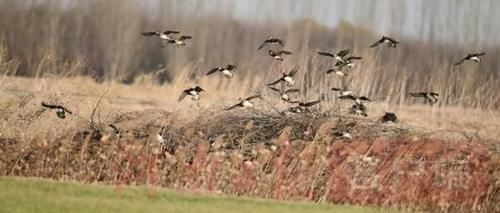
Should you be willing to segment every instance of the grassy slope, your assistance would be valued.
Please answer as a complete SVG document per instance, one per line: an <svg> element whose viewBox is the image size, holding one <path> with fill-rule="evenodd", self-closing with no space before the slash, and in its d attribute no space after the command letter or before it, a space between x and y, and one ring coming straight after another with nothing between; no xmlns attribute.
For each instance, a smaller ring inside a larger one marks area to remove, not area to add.
<svg viewBox="0 0 500 213"><path fill-rule="evenodd" d="M95 185L85 185L76 183L58 182L44 180L13 178L0 177L0 212L120 212L257 212L261 213L272 212L381 212L379 210L357 207L337 206L307 203L291 203L241 198L221 197L197 196L161 191L140 187L127 187L123 190L118 190L114 187Z"/></svg>

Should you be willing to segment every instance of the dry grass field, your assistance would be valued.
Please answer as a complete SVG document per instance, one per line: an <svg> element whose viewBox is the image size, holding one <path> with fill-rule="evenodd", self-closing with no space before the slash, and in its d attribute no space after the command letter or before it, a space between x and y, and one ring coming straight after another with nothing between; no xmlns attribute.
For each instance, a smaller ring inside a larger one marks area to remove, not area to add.
<svg viewBox="0 0 500 213"><path fill-rule="evenodd" d="M144 5L132 0L78 1L66 5L57 0L36 2L0 0L0 175L36 177L115 185L152 185L171 189L292 201L311 201L323 203L368 205L436 212L500 212L500 77L499 46L478 42L495 36L486 33L476 42L453 44L431 39L409 39L402 36L398 48L367 48L377 38L374 30L343 20L333 29L308 18L282 23L272 20L256 24L239 20L227 13L187 15L177 13L187 5L174 1L162 1L157 6L168 12L155 15L142 11ZM296 98L305 101L321 100L309 113L285 114L292 104L286 103L266 85L293 68L298 68L295 87L300 90ZM332 66L331 61L319 56L316 51L336 50L349 48L363 59L344 77L324 73ZM157 40L141 36L141 32L166 28L179 30L194 37L184 48L169 47L161 48ZM349 114L351 100L340 100L331 88L345 86L372 99L367 105L367 117ZM278 63L256 48L270 33L286 40L286 47L294 53ZM228 79L216 74L205 76L208 69L230 63L238 65L234 78ZM480 63L452 64L466 52L475 50L487 52ZM410 97L409 92L434 91L440 94L437 105L424 104L423 100ZM183 90L198 85L205 89L199 101L177 100ZM253 108L224 110L244 97L261 94ZM42 107L41 102L62 105L73 112L61 120L53 110ZM398 123L382 123L379 118L386 112L396 112ZM449 9L468 8L468 2L461 2ZM203 0L189 0L197 7L206 7ZM361 4L349 3L346 8L363 8ZM448 13L442 22L454 20L453 13ZM420 33L436 32L433 25ZM221 6L220 10L231 11L231 6ZM350 132L351 139L341 136ZM392 33L399 39L401 33Z"/></svg>

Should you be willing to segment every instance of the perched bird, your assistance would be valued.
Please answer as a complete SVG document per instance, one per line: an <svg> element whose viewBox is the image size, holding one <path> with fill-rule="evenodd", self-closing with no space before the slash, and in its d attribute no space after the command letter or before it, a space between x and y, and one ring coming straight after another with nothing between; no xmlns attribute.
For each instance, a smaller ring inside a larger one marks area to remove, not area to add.
<svg viewBox="0 0 500 213"><path fill-rule="evenodd" d="M369 102L371 101L368 97L364 96L358 96L350 94L350 95L339 96L338 98L341 99L348 99L353 100L356 104L361 105L362 105L363 100L364 101L368 101Z"/></svg>
<svg viewBox="0 0 500 213"><path fill-rule="evenodd" d="M162 32L153 31L155 32L146 32L140 33L144 36L158 36L158 37L162 42L162 47L167 43L170 41L176 39L173 37L169 35L173 34L177 34L181 32L178 31L169 30Z"/></svg>
<svg viewBox="0 0 500 213"><path fill-rule="evenodd" d="M178 47L182 47L186 45L185 41L189 39L192 39L192 36L183 35L183 36L179 37L181 38L176 39L172 39L168 40L168 44L169 43L175 44Z"/></svg>
<svg viewBox="0 0 500 213"><path fill-rule="evenodd" d="M334 54L329 52L317 51L318 54L324 56L330 57L335 59L340 62L344 62L345 64L345 58L350 52L350 50L348 49L343 49L345 50L340 50L338 53Z"/></svg>
<svg viewBox="0 0 500 213"><path fill-rule="evenodd" d="M339 61L334 65L340 70L341 70L345 67L347 67L348 69L352 69L350 68L354 67L354 61L356 60L360 60L363 58L361 57L355 56L351 56L343 59L345 60L343 61Z"/></svg>
<svg viewBox="0 0 500 213"><path fill-rule="evenodd" d="M330 68L332 69L329 69L325 72L328 74L333 73L339 76L343 77L349 75L346 72L339 70L335 68Z"/></svg>
<svg viewBox="0 0 500 213"><path fill-rule="evenodd" d="M439 94L434 92L414 92L416 93L411 93L409 94L413 97L422 98L424 98L424 102L426 103L430 103L432 105L438 102L438 100Z"/></svg>
<svg viewBox="0 0 500 213"><path fill-rule="evenodd" d="M269 50L268 53L270 56L279 61L283 61L282 55L291 55L292 53L292 52L285 50L281 50L277 52L273 51L274 50Z"/></svg>
<svg viewBox="0 0 500 213"><path fill-rule="evenodd" d="M397 46L400 42L395 40L395 39L388 37L384 35L381 35L379 40L370 46L371 48L376 47L383 43L385 43L387 44L389 48L396 48Z"/></svg>
<svg viewBox="0 0 500 213"><path fill-rule="evenodd" d="M470 53L468 54L463 58L459 61L453 64L455 65L459 65L466 61L467 60L473 61L477 63L480 63L481 59L480 61L480 56L484 56L486 54L483 52L479 53Z"/></svg>
<svg viewBox="0 0 500 213"><path fill-rule="evenodd" d="M269 43L276 43L280 45L282 47L284 47L284 41L282 39L274 38L271 36L269 36L258 48L257 50L259 50L263 48L263 47Z"/></svg>
<svg viewBox="0 0 500 213"><path fill-rule="evenodd" d="M231 78L233 76L233 72L237 67L235 65L229 64L224 67L221 66L219 67L214 68L208 71L206 75L210 75L216 72L220 72L227 78Z"/></svg>
<svg viewBox="0 0 500 213"><path fill-rule="evenodd" d="M56 111L56 115L61 119L67 118L65 113L73 114L72 113L72 112L63 106L58 104L48 104L44 102L42 102L41 105L46 108L53 109L57 110Z"/></svg>
<svg viewBox="0 0 500 213"><path fill-rule="evenodd" d="M343 96L352 95L354 92L351 90L350 90L343 88L339 88L333 87L335 88L331 88L331 90L339 92L339 96Z"/></svg>
<svg viewBox="0 0 500 213"><path fill-rule="evenodd" d="M395 113L389 112L385 112L385 113L380 119L380 120L382 123L397 122L398 119Z"/></svg>
<svg viewBox="0 0 500 213"><path fill-rule="evenodd" d="M232 106L225 109L226 110L231 110L238 107L252 107L255 105L250 101L257 98L261 99L261 95L253 95L255 96L251 96L244 99L240 99L240 102Z"/></svg>
<svg viewBox="0 0 500 213"><path fill-rule="evenodd" d="M282 73L282 77L279 79L273 82L268 84L268 86L272 86L281 82L285 82L288 86L292 86L295 82L293 78L294 76L298 71L298 70L299 69L295 68L290 71L291 72L286 73Z"/></svg>
<svg viewBox="0 0 500 213"><path fill-rule="evenodd" d="M188 95L192 96L190 100L197 101L201 98L200 97L201 92L206 91L197 85L196 87L185 89L181 94L178 99L179 103L181 101Z"/></svg>
<svg viewBox="0 0 500 213"><path fill-rule="evenodd" d="M280 93L280 96L281 100L282 100L289 103L298 103L298 101L291 100L289 93L298 93L299 91L299 89L295 89L293 88L285 90L281 90L274 87L269 86L270 89L272 90Z"/></svg>

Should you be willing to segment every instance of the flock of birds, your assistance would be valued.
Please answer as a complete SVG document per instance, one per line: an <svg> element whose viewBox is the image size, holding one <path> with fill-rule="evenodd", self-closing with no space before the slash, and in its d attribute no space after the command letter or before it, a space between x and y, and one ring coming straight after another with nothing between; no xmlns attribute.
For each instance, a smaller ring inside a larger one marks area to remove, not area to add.
<svg viewBox="0 0 500 213"><path fill-rule="evenodd" d="M296 113L305 113L310 112L309 108L319 103L321 100L309 101L302 101L293 99L293 93L299 93L299 89L293 88L298 70L299 69L295 68L287 72L282 71L280 78L266 85L270 90L279 94L281 100L287 103L296 105L288 108L287 112ZM361 60L363 57L351 55L351 50L345 49L334 53L326 51L316 51L319 56L331 58L335 61L333 68L326 70L327 74L335 74L339 76L347 76L350 69L354 67L355 62ZM368 97L355 95L353 91L345 87L339 88L335 87L330 89L338 93L338 98L342 100L350 100L354 103L350 109L350 113L358 115L367 116L367 108L365 103L372 101ZM177 47L185 47L187 40L192 39L192 36L186 35L179 35L181 31L168 30L163 32L156 31L152 32L143 32L142 35L147 37L156 36L161 42L162 48L168 45L174 45ZM292 52L284 49L285 43L283 39L275 38L269 35L256 50L260 50L266 46L279 46L279 50L268 49L268 55L278 61L283 61L286 55L291 55ZM216 73L220 73L227 78L232 78L237 68L235 65L229 64L211 69L205 74L208 76ZM232 110L237 108L254 107L254 99L262 99L261 95L257 94L244 98L240 98L238 103L225 108L225 110ZM183 90L177 101L181 101L187 96L191 96L191 100L196 101L200 100L200 94L205 91L200 85ZM439 93L431 91L409 93L410 96L423 99L425 103L434 104L438 102ZM368 47L374 48L384 44L389 48L396 48L401 42L387 36L381 35L379 40ZM66 118L66 113L72 114L72 112L60 104L49 104L42 102L43 107L56 110L57 116L62 119ZM482 52L480 53L470 53L453 64L458 66L466 61L472 61L478 63L481 61L480 57L486 54ZM395 122L397 119L396 114L388 112L381 118L383 122ZM280 88L274 87L280 83Z"/></svg>

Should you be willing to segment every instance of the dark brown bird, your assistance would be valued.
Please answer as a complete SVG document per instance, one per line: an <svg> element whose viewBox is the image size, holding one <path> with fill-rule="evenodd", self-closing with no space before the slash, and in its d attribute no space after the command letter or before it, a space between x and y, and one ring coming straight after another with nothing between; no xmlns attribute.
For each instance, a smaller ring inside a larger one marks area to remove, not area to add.
<svg viewBox="0 0 500 213"><path fill-rule="evenodd" d="M61 119L67 118L65 113L72 114L72 112L63 106L58 104L48 104L44 102L42 102L41 105L46 108L53 109L57 110L56 111L56 115Z"/></svg>
<svg viewBox="0 0 500 213"><path fill-rule="evenodd" d="M298 103L298 101L291 100L289 93L298 93L299 91L299 89L295 89L293 88L285 90L281 90L274 87L269 86L270 89L272 90L280 93L280 96L281 100L282 100L289 103Z"/></svg>
<svg viewBox="0 0 500 213"><path fill-rule="evenodd" d="M363 100L364 101L368 101L369 102L371 101L368 97L364 96L358 96L350 94L351 95L345 95L337 97L340 99L348 99L353 100L356 104L361 105L362 105Z"/></svg>
<svg viewBox="0 0 500 213"><path fill-rule="evenodd" d="M271 36L270 36L258 47L257 51L258 50L262 49L265 45L272 43L276 43L280 45L282 47L284 47L284 41L282 39L274 38Z"/></svg>
<svg viewBox="0 0 500 213"><path fill-rule="evenodd" d="M226 110L231 110L238 107L252 107L255 105L250 101L257 98L261 99L261 95L253 95L255 96L251 96L244 99L240 99L240 102L232 106L225 109Z"/></svg>
<svg viewBox="0 0 500 213"><path fill-rule="evenodd" d="M454 63L454 65L459 65L468 60L473 61L477 63L480 63L481 59L480 61L480 56L484 56L486 54L483 52L479 53L470 53L465 56L465 57L458 61L459 62Z"/></svg>
<svg viewBox="0 0 500 213"><path fill-rule="evenodd" d="M424 103L430 103L432 105L438 102L438 100L439 94L434 92L414 92L409 94L413 97L422 98L424 98Z"/></svg>
<svg viewBox="0 0 500 213"><path fill-rule="evenodd" d="M282 77L279 79L273 82L268 84L268 86L272 86L281 82L285 82L288 86L292 86L295 82L293 78L294 76L298 71L298 70L299 69L295 68L290 71L291 72L286 73L282 73Z"/></svg>
<svg viewBox="0 0 500 213"><path fill-rule="evenodd" d="M370 46L371 48L376 47L383 43L385 43L387 44L389 48L396 48L397 46L400 42L395 40L395 39L389 37L384 35L381 35L379 40Z"/></svg>
<svg viewBox="0 0 500 213"><path fill-rule="evenodd" d="M335 54L328 52L320 51L316 52L320 55L330 57L335 59L339 62L346 62L345 59L348 54L350 54L350 50L348 49L343 49L345 50L341 50L337 53Z"/></svg>
<svg viewBox="0 0 500 213"><path fill-rule="evenodd" d="M196 101L198 101L200 98L201 91L202 92L206 91L197 85L196 87L185 89L181 94L178 99L179 103L181 101L188 95L192 96L191 99L191 100Z"/></svg>
<svg viewBox="0 0 500 213"><path fill-rule="evenodd" d="M270 56L279 61L283 61L282 55L291 55L292 53L292 52L285 50L281 50L277 52L273 51L274 50L269 50L268 53Z"/></svg>
<svg viewBox="0 0 500 213"><path fill-rule="evenodd" d="M191 39L192 39L192 36L183 35L183 36L179 37L181 38L176 39L172 39L168 40L168 44L169 43L175 44L178 47L182 47L186 45L186 40Z"/></svg>
<svg viewBox="0 0 500 213"><path fill-rule="evenodd" d="M237 66L230 64L229 64L224 67L221 66L219 67L214 68L208 71L206 75L210 75L216 72L221 72L226 78L230 78L233 77L233 71L236 70Z"/></svg>

